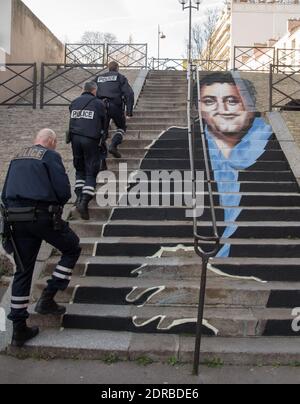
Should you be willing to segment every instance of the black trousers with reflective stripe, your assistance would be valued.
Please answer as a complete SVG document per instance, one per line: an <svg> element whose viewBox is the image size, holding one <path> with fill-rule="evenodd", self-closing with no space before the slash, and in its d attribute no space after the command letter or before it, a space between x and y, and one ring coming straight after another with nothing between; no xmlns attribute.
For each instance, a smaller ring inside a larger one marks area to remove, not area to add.
<svg viewBox="0 0 300 404"><path fill-rule="evenodd" d="M18 266L14 278L12 288L12 304L11 311L8 318L15 322L27 319L29 317L27 308L28 308L32 279L35 265L42 242L45 241L54 247L62 253L62 257L53 273L52 278L48 280L47 290L55 292L59 290L63 291L68 287L73 270L81 254L80 241L78 237L69 227L68 223L63 222L62 230L56 232L53 228L53 224L50 215L46 213L39 215L37 222L23 223L16 223L14 226L14 237L25 271L21 272Z"/></svg>
<svg viewBox="0 0 300 404"><path fill-rule="evenodd" d="M105 133L108 134L111 121L113 121L117 128L117 129L121 129L124 133L125 134L127 128L126 121L126 116L122 105L115 105L114 103L110 102L106 104L107 108L107 118L105 128ZM112 141L112 145L117 146L121 144L123 140L123 134L122 134L117 130L115 135L113 136Z"/></svg>
<svg viewBox="0 0 300 404"><path fill-rule="evenodd" d="M88 195L92 199L94 195L96 186L97 176L100 170L101 164L101 160L106 158L101 152L99 145L99 141L88 138L83 136L73 135L72 138L72 147L73 151L74 165L76 172L76 193L78 196L78 190L80 190Z"/></svg>

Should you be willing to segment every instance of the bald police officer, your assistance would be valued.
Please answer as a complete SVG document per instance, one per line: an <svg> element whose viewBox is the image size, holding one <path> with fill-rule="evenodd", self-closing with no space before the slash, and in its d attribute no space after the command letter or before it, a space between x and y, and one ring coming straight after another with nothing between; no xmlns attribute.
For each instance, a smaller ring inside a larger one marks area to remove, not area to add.
<svg viewBox="0 0 300 404"><path fill-rule="evenodd" d="M69 129L71 137L74 160L74 166L76 170L76 177L75 192L77 196L76 206L83 220L89 220L89 216L88 205L95 195L96 182L101 166L101 161L104 161L107 156L103 148L105 147L103 142L106 113L103 102L96 97L97 91L97 86L95 82L87 82L84 86L84 93L70 104L70 127Z"/></svg>
<svg viewBox="0 0 300 404"><path fill-rule="evenodd" d="M29 316L28 309L32 279L35 263L43 240L62 252L62 256L36 306L35 311L42 315L64 315L66 308L57 304L53 299L58 291L63 291L68 287L73 270L81 253L78 237L61 218L63 207L71 197L70 184L60 155L56 152L57 138L55 133L49 129L43 129L38 133L33 146L25 148L11 161L2 194L2 201L6 209L6 215L11 218L14 239L22 264L16 259L17 266L12 287L11 311L8 317L13 323L13 332L12 345L20 347L38 334L39 330L35 327L31 328L27 327L26 321Z"/></svg>
<svg viewBox="0 0 300 404"><path fill-rule="evenodd" d="M97 76L95 80L98 86L97 96L105 103L107 110L107 118L105 130L108 137L109 126L112 120L115 124L117 129L112 139L109 151L115 158L121 158L121 155L118 150L118 147L122 142L127 129L126 124L126 117L124 107L125 104L126 108L126 113L128 117L133 117L134 97L134 93L126 77L119 73L119 65L116 61L109 64L109 70L107 73Z"/></svg>

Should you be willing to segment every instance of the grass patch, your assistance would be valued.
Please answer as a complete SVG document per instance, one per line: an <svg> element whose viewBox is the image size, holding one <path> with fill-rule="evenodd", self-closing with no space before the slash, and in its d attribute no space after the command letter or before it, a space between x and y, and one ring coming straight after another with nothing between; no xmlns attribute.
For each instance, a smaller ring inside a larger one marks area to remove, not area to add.
<svg viewBox="0 0 300 404"><path fill-rule="evenodd" d="M107 364L112 364L120 362L120 360L117 355L113 354L111 354L106 357L105 358L103 362Z"/></svg>
<svg viewBox="0 0 300 404"><path fill-rule="evenodd" d="M154 363L154 361L150 358L146 356L142 356L144 357L137 358L136 363L140 366L148 366Z"/></svg>
<svg viewBox="0 0 300 404"><path fill-rule="evenodd" d="M179 360L175 357L170 357L172 358L169 358L167 363L169 364L167 365L173 366L173 367L178 365L180 364Z"/></svg>
<svg viewBox="0 0 300 404"><path fill-rule="evenodd" d="M207 359L204 363L204 365L210 368L222 368L224 366L224 362L219 358L214 358L212 359Z"/></svg>
<svg viewBox="0 0 300 404"><path fill-rule="evenodd" d="M298 361L294 361L296 362L292 362L289 366L294 367L300 367L300 362Z"/></svg>

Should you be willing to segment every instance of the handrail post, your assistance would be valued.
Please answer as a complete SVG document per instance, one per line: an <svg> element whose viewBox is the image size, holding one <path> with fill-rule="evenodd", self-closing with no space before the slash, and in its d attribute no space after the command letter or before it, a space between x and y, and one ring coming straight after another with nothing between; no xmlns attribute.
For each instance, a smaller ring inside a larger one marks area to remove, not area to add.
<svg viewBox="0 0 300 404"><path fill-rule="evenodd" d="M41 70L40 87L40 109L43 109L44 107L44 94L45 70L45 64L43 63L41 63Z"/></svg>
<svg viewBox="0 0 300 404"><path fill-rule="evenodd" d="M205 300L207 280L207 273L209 257L202 257L202 265L201 282L200 287L198 317L197 321L196 332L195 351L194 356L193 375L199 375L199 369L201 349L203 329L204 310L205 304Z"/></svg>
<svg viewBox="0 0 300 404"><path fill-rule="evenodd" d="M273 108L273 66L271 63L270 67L269 82L269 111L272 112Z"/></svg>
<svg viewBox="0 0 300 404"><path fill-rule="evenodd" d="M34 63L33 66L33 109L36 109L37 107L37 63Z"/></svg>

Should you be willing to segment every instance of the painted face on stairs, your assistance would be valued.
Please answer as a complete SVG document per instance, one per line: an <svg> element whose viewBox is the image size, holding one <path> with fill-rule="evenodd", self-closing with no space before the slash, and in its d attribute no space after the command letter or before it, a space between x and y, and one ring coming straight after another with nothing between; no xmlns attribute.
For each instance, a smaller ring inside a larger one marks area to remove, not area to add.
<svg viewBox="0 0 300 404"><path fill-rule="evenodd" d="M203 117L213 135L220 139L233 145L239 142L248 131L252 125L255 115L254 113L246 110L238 89L235 85L227 83L215 83L215 84L203 86L201 90L201 101Z"/></svg>

